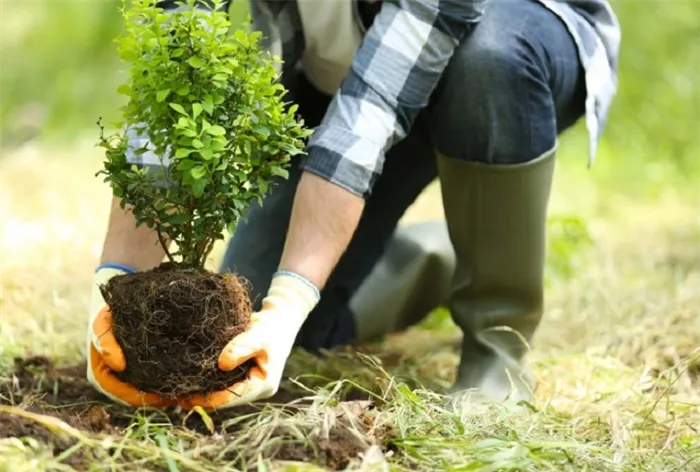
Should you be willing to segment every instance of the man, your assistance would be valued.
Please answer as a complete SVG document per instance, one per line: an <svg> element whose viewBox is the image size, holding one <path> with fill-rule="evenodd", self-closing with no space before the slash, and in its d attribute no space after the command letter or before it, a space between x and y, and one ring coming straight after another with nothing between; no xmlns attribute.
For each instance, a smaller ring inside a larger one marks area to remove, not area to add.
<svg viewBox="0 0 700 472"><path fill-rule="evenodd" d="M253 357L258 365L247 380L210 396L180 400L181 406L229 407L269 397L276 392L287 357L294 345L313 351L376 338L414 324L436 306L445 304L464 333L460 365L453 393L475 389L484 400L502 400L508 396L527 397L533 380L522 358L542 316L546 214L558 135L584 116L590 137L589 160L591 164L616 87L620 33L617 20L606 0L390 0L375 2L368 0L250 1L254 27L264 33L266 47L283 58L282 79L307 121L317 128L308 145L309 156L279 183L262 207L253 207L232 238L222 269L237 271L252 282L256 313L249 331L232 340L219 359L219 368L230 369ZM112 335L97 337L109 328L99 291L94 290L88 338L89 362L88 375L94 385L115 400L134 405L164 405L169 403L118 381L112 371L124 368L123 356ZM150 231L134 228L133 218L122 212L115 200L95 286L122 272L151 269L164 258ZM440 179L446 222L397 228L397 222L423 189L436 177ZM147 154L130 159L140 165L157 165L159 157ZM144 137L133 136L134 148L144 145Z"/></svg>

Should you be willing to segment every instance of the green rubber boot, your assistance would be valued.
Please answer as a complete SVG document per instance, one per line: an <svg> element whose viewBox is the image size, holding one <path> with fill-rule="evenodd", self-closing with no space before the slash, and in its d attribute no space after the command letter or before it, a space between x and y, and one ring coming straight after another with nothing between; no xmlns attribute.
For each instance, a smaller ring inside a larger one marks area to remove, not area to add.
<svg viewBox="0 0 700 472"><path fill-rule="evenodd" d="M524 360L534 333L540 322L543 311L543 281L545 257L545 228L548 204L554 168L555 148L534 160L524 164L503 166L478 164L438 155L438 169L447 224L457 262L448 306L454 321L463 331L461 359L452 393L472 395L475 402L529 399L534 388L534 379Z"/></svg>
<svg viewBox="0 0 700 472"><path fill-rule="evenodd" d="M350 302L350 306L355 318L357 341L361 343L377 341L387 335L402 331L420 322L435 308L448 303L450 285L455 267L455 257L445 220L416 223L398 227L389 243L385 252L367 278L356 292Z"/></svg>

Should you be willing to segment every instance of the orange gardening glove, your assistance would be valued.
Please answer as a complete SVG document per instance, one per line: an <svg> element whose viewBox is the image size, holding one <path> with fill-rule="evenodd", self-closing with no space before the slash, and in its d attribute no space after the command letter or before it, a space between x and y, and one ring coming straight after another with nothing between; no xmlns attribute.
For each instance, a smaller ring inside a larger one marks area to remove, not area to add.
<svg viewBox="0 0 700 472"><path fill-rule="evenodd" d="M188 410L198 406L208 410L228 408L271 397L278 391L283 371L297 335L308 315L318 302L319 293L315 286L298 275L283 271L275 274L266 297L263 301L261 310L253 314L249 329L231 340L220 355L218 365L221 370L231 371L250 359L254 359L256 366L251 369L247 378L225 390L206 395L198 395L179 401L180 406Z"/></svg>
<svg viewBox="0 0 700 472"><path fill-rule="evenodd" d="M106 283L110 278L127 273L125 269L107 265L101 265L97 270L94 277L87 335L87 376L90 383L99 391L117 403L138 407L146 406L161 407L174 405L178 402L171 400L166 400L155 394L143 392L133 386L118 379L115 373L125 370L126 366L125 357L113 334L111 313L102 296L98 286Z"/></svg>

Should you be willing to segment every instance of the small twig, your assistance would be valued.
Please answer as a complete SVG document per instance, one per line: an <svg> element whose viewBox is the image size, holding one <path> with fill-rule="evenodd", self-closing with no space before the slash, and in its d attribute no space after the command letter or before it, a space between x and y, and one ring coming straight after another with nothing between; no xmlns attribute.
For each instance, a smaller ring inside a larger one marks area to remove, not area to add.
<svg viewBox="0 0 700 472"><path fill-rule="evenodd" d="M215 246L216 242L216 238L209 238L208 244L206 244L205 248L200 257L201 257L200 262L200 266L203 268L209 255L213 250Z"/></svg>
<svg viewBox="0 0 700 472"><path fill-rule="evenodd" d="M167 257L170 262L175 263L175 261L169 250L167 245L159 228L156 225L156 230L158 237L159 242L165 253Z"/></svg>
<svg viewBox="0 0 700 472"><path fill-rule="evenodd" d="M165 253L168 259L171 263L175 263L175 261L169 250L168 246L161 232L156 219L155 227L159 242ZM155 213L157 217L158 211L152 203L150 206Z"/></svg>

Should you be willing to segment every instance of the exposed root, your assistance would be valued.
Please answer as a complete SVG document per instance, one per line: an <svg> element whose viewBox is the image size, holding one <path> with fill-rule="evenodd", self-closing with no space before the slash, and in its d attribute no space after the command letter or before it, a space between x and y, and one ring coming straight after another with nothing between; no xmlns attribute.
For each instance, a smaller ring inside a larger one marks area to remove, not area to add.
<svg viewBox="0 0 700 472"><path fill-rule="evenodd" d="M229 373L218 369L218 357L228 342L247 328L252 310L247 284L235 274L222 274L186 269L171 263L165 263L150 271L114 277L100 289L112 312L114 334L126 357L127 369L117 377L147 392L152 392L167 398L224 390L244 378L252 365L253 360Z"/></svg>

